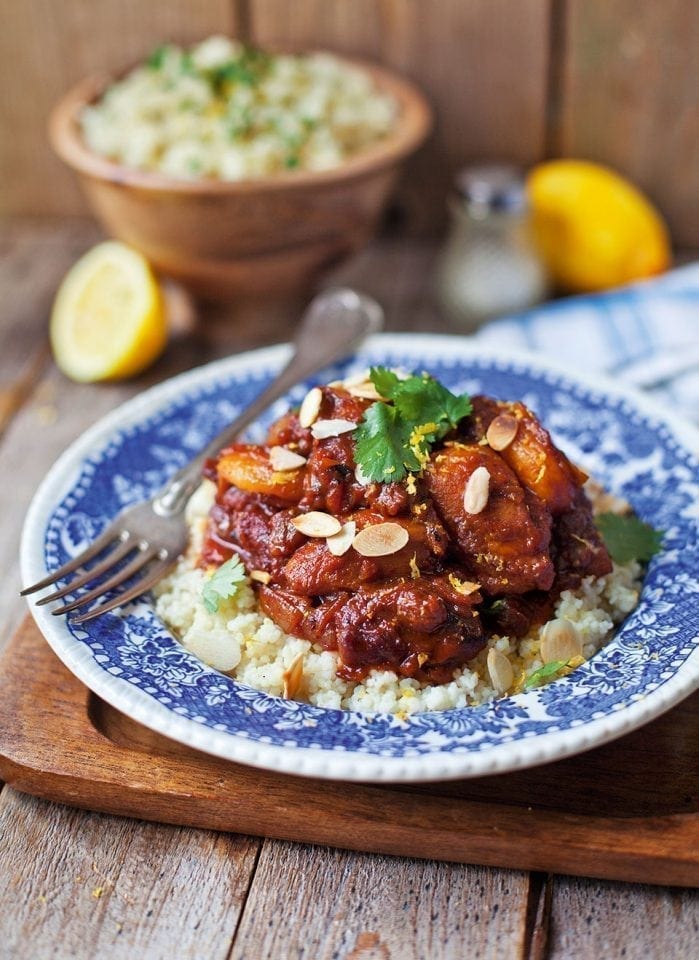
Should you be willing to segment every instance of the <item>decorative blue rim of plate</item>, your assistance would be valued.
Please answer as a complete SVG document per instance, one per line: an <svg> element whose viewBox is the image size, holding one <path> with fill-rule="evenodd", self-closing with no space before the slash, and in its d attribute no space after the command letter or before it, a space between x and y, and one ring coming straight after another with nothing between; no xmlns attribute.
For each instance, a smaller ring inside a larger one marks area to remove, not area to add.
<svg viewBox="0 0 699 960"><path fill-rule="evenodd" d="M325 372L318 383L376 363L428 371L454 389L520 399L535 410L569 455L615 493L629 499L641 517L665 531L663 549L650 564L639 605L605 648L573 673L540 689L476 707L412 715L409 719L319 708L266 695L207 667L174 640L145 599L80 627L31 604L32 613L52 648L76 676L104 700L142 724L186 745L234 761L297 775L365 781L421 781L493 774L555 760L606 742L658 716L699 686L699 473L691 450L699 450L699 433L686 423L662 418L648 399L600 379L587 380L528 354L496 356L453 336L386 335L372 338L354 358ZM230 358L173 378L132 400L92 427L63 454L44 480L30 507L22 539L23 582L32 582L76 554L123 506L154 494L164 481L259 392L289 354L283 345ZM305 394L306 383L272 408L253 434Z"/></svg>

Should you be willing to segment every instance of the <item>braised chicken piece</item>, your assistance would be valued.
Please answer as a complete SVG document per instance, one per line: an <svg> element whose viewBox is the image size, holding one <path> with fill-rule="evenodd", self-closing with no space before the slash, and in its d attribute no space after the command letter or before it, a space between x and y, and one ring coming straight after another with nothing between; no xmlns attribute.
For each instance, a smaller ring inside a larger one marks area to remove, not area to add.
<svg viewBox="0 0 699 960"><path fill-rule="evenodd" d="M497 417L512 417L516 422L516 431L512 440L505 448L498 451L501 457L515 473L520 483L545 503L552 515L557 516L572 507L577 491L588 477L572 464L562 452L556 448L548 432L525 405L519 402L504 403L488 397L478 396L473 398L473 412L466 423L465 436L476 444L487 438L488 429Z"/></svg>
<svg viewBox="0 0 699 960"><path fill-rule="evenodd" d="M458 547L457 556L473 579L480 582L485 593L492 595L524 593L531 590L548 590L553 584L555 570L548 551L551 534L551 516L545 505L520 484L514 473L499 455L488 447L472 444L452 443L431 456L426 475L427 488L442 519ZM487 501L479 513L468 513L464 503L464 493L470 479L479 467L487 472Z"/></svg>
<svg viewBox="0 0 699 960"><path fill-rule="evenodd" d="M281 579L295 593L319 596L341 590L356 590L359 584L399 577L410 578L415 569L421 572L437 572L441 567L439 562L446 552L449 538L446 531L432 510L417 517L396 517L373 509L355 512L346 519L355 521L357 532L367 526L385 521L388 517L407 531L408 541L405 547L384 556L366 557L351 549L341 556L332 556L324 540L310 540L294 552L282 571Z"/></svg>
<svg viewBox="0 0 699 960"><path fill-rule="evenodd" d="M551 552L555 560L557 573L556 584L558 591L577 587L583 577L591 575L597 577L604 576L612 571L612 563L609 554L594 524L589 501L583 489L579 488L576 492L572 507L569 511L558 517L555 522Z"/></svg>
<svg viewBox="0 0 699 960"><path fill-rule="evenodd" d="M312 426L302 426L297 412L288 413L271 426L265 445L233 444L207 465L205 472L218 486L199 563L215 567L236 554L250 571L262 571L268 583L256 583L261 609L286 632L338 652L340 677L359 680L374 668L391 669L400 675L436 683L446 682L484 647L489 633L524 636L532 625L549 620L560 590L579 584L583 576L607 574L612 564L592 522L591 506L582 488L585 477L555 446L548 433L524 405L474 397L473 412L432 451L420 476L393 483L369 483L357 477L353 430L372 401L350 395L346 389L322 387ZM355 537L341 550L332 550L326 536L300 532L294 521L313 511L334 518L335 527L353 522L356 534L384 523L396 542L376 555ZM275 448L282 447L304 459L290 469L275 469ZM466 489L477 472L479 492Z"/></svg>

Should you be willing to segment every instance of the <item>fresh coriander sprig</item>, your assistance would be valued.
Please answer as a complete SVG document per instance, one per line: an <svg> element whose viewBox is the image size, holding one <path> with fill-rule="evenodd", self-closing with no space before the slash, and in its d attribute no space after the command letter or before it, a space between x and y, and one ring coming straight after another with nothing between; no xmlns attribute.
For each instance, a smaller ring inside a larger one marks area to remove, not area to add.
<svg viewBox="0 0 699 960"><path fill-rule="evenodd" d="M657 530L634 515L622 515L611 513L602 513L595 518L595 523L613 560L620 565L635 560L647 562L661 549L663 531Z"/></svg>
<svg viewBox="0 0 699 960"><path fill-rule="evenodd" d="M217 613L220 601L234 597L247 576L244 566L238 557L234 556L220 566L206 582L202 589L202 602L209 613Z"/></svg>
<svg viewBox="0 0 699 960"><path fill-rule="evenodd" d="M355 461L369 481L389 482L402 480L408 473L419 473L426 464L431 446L443 437L472 411L469 395L456 395L427 374L402 378L390 369L383 367L372 367L370 373L372 382L385 401L378 401L368 408L354 433L355 445Z"/></svg>

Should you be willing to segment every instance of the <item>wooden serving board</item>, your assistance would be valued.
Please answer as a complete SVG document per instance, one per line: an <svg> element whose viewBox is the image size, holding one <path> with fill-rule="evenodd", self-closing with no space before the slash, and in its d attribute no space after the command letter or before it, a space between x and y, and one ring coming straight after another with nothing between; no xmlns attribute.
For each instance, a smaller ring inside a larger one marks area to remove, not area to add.
<svg viewBox="0 0 699 960"><path fill-rule="evenodd" d="M376 852L488 865L668 885L699 886L699 694L692 696L663 717L624 738L574 758L515 773L477 779L418 785L373 785L315 780L267 772L210 757L175 743L133 722L88 691L57 659L28 617L0 660L0 777L17 790L86 809L157 821Z"/></svg>

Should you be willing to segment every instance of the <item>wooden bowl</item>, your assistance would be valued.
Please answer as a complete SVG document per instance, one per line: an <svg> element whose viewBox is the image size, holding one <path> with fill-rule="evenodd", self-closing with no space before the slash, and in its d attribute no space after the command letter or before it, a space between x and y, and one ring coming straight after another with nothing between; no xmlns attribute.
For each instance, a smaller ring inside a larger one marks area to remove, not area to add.
<svg viewBox="0 0 699 960"><path fill-rule="evenodd" d="M106 76L90 78L69 91L52 111L48 133L55 152L77 172L94 212L108 233L140 250L159 272L183 282L192 292L215 298L297 292L308 286L321 271L363 247L372 237L382 210L397 177L401 161L424 141L431 125L431 111L424 97L411 83L378 66L340 58L368 72L379 89L393 96L400 108L393 132L332 170L296 171L236 182L211 179L183 180L118 164L91 151L82 138L78 119L83 106L98 99L115 78Z"/></svg>

